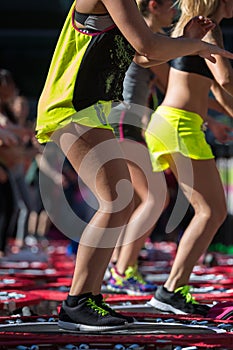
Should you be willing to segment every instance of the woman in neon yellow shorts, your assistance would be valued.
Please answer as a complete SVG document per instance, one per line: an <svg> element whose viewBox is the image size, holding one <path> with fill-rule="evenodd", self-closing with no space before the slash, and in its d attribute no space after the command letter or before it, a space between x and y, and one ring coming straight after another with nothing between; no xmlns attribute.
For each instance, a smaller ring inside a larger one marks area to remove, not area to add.
<svg viewBox="0 0 233 350"><path fill-rule="evenodd" d="M81 178L98 199L99 208L83 232L81 238L75 237L79 242L75 269L69 294L61 309L59 316L59 326L66 329L92 331L108 330L128 327L134 320L117 313L105 304L100 292L104 274L110 260L115 245L129 219L133 206L131 181L127 165L118 143L108 122L108 115L113 100L121 100L124 75L133 57L138 64L148 66L167 61L177 56L177 52L184 54L200 54L211 61L214 53L233 58L232 54L214 45L207 44L199 39L185 38L172 39L152 33L141 16L134 0L77 0L73 5L68 15L58 41L38 107L38 114L36 130L39 142L54 141L61 149ZM197 19L193 21L196 29L195 37L202 38L207 31L213 28L213 23L205 18Z"/></svg>
<svg viewBox="0 0 233 350"><path fill-rule="evenodd" d="M218 89L213 89L216 98L224 107L232 116L233 94L233 70L229 61L216 55L216 64L211 63L198 56L192 55L177 58L171 61L171 66L167 91L163 102L154 113L146 131L146 139L151 156L154 171L161 171L170 167L175 176L181 188L194 210L194 216L185 231L180 241L176 257L169 276L165 284L157 289L149 304L161 310L184 314L191 313L201 313L205 315L209 309L199 306L189 293L189 278L195 264L208 247L218 229L226 217L226 206L223 188L211 149L205 139L204 130L206 126L205 121L208 109L209 90L216 85ZM179 0L179 4L181 11L181 15L172 36L177 36L191 17L202 14L211 18L217 23L215 28L207 34L204 40L223 46L222 34L219 24L222 19L233 17L233 2L229 0L209 0L207 5L206 0L196 0L194 5L193 0ZM180 206L179 210L180 220L186 209ZM169 225L174 225L175 216L170 219Z"/></svg>

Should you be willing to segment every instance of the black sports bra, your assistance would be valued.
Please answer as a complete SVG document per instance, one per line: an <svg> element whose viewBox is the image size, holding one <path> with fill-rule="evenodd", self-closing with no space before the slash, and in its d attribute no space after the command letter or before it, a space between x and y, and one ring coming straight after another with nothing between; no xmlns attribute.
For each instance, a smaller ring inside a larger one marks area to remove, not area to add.
<svg viewBox="0 0 233 350"><path fill-rule="evenodd" d="M170 61L170 66L174 68L175 69L186 72L198 74L206 77L212 79L214 79L212 73L209 69L204 59L197 55L191 55L189 56L185 56L179 57Z"/></svg>

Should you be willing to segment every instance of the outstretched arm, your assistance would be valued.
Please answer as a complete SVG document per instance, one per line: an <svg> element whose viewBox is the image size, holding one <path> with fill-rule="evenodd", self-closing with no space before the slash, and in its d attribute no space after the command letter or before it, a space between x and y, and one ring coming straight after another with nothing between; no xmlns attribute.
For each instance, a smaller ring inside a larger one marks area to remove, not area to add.
<svg viewBox="0 0 233 350"><path fill-rule="evenodd" d="M169 60L178 56L183 56L191 54L197 54L215 63L215 58L211 55L218 54L233 59L233 54L218 47L197 39L186 38L182 37L178 38L172 38L153 33L147 25L139 11L135 1L133 0L114 0L116 1L108 0L102 0L102 2L108 11L114 21L122 33L138 54L144 56L148 60L152 61L153 65L157 62L164 62Z"/></svg>

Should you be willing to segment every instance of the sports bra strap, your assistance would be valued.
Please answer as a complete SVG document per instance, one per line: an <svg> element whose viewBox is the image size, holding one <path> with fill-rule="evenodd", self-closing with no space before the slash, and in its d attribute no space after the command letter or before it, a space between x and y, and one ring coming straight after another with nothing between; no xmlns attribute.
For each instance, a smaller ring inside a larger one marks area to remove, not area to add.
<svg viewBox="0 0 233 350"><path fill-rule="evenodd" d="M84 25L85 22L90 15L91 14L84 14L79 12L75 10L74 17L75 20L79 23L83 25Z"/></svg>
<svg viewBox="0 0 233 350"><path fill-rule="evenodd" d="M84 26L86 30L103 31L107 29L115 26L115 25L112 19L108 13L100 14L84 14L74 10L74 17L75 21L76 21Z"/></svg>

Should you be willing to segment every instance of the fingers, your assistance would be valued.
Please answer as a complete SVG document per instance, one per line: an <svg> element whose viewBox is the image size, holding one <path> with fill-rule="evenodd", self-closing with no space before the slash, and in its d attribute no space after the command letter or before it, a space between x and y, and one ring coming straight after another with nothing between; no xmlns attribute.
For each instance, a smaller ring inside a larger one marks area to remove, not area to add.
<svg viewBox="0 0 233 350"><path fill-rule="evenodd" d="M212 53L210 53L208 57L208 54L206 58L205 53L203 54L204 53L200 53L204 55L201 57L203 57L210 60L211 62L216 63L216 59L211 55L219 55L226 58L231 59L233 59L233 53L230 52L226 50L224 50L216 46L212 51L211 49Z"/></svg>
<svg viewBox="0 0 233 350"><path fill-rule="evenodd" d="M210 25L214 27L215 27L215 23L210 19L206 17L200 16L196 16L198 17L194 17L190 20L193 22L195 22L199 24L200 25L204 26L208 25L206 26Z"/></svg>
<svg viewBox="0 0 233 350"><path fill-rule="evenodd" d="M212 54L208 51L202 51L198 53L200 57L201 57L208 60L213 63L216 63L216 60L214 56L212 56Z"/></svg>
<svg viewBox="0 0 233 350"><path fill-rule="evenodd" d="M215 63L216 63L216 60L214 56L210 55L207 57L205 58L208 59L210 62Z"/></svg>
<svg viewBox="0 0 233 350"><path fill-rule="evenodd" d="M231 59L233 59L233 53L230 52L219 47L218 46L206 43L204 43L208 45L205 50L198 51L200 52L197 54L203 58L208 59L210 62L215 63L216 63L216 60L214 56L212 55L219 55L226 58Z"/></svg>
<svg viewBox="0 0 233 350"><path fill-rule="evenodd" d="M210 18L202 16L197 16L193 18L193 20L198 22L199 23L204 25L208 25L210 24L214 26L215 26L215 24Z"/></svg>
<svg viewBox="0 0 233 350"><path fill-rule="evenodd" d="M204 23L203 29L207 32L213 30L215 26L215 24L213 23Z"/></svg>
<svg viewBox="0 0 233 350"><path fill-rule="evenodd" d="M233 59L233 53L230 52L226 50L220 49L221 51L218 53L216 53L224 57L231 59Z"/></svg>
<svg viewBox="0 0 233 350"><path fill-rule="evenodd" d="M186 25L184 29L184 35L185 37L196 38L202 39L207 33L208 31L212 30L215 26L215 24L208 18L201 16L195 16L197 17L193 17Z"/></svg>
<svg viewBox="0 0 233 350"><path fill-rule="evenodd" d="M197 18L193 18L195 19L193 20L197 22L200 27L201 25L202 30L206 30L207 31L212 30L216 26L214 22L210 19L202 16L198 16Z"/></svg>
<svg viewBox="0 0 233 350"><path fill-rule="evenodd" d="M201 30L207 31L205 32L207 33L209 31L214 29L216 25L215 24L213 21L208 18L202 16L198 16L198 19L197 17L196 21L201 28Z"/></svg>

